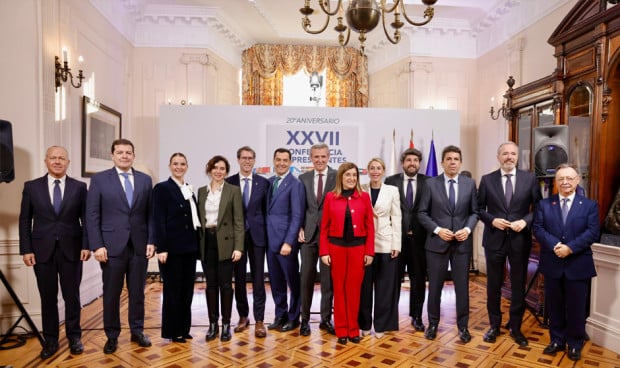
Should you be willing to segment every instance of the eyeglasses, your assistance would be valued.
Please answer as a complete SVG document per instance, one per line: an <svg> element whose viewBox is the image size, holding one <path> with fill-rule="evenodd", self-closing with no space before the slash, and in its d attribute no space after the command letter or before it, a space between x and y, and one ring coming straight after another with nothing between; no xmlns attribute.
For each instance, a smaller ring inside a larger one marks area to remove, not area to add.
<svg viewBox="0 0 620 368"><path fill-rule="evenodd" d="M570 182L574 181L577 177L577 176L570 177L566 176L568 177L557 177L556 180L558 182Z"/></svg>

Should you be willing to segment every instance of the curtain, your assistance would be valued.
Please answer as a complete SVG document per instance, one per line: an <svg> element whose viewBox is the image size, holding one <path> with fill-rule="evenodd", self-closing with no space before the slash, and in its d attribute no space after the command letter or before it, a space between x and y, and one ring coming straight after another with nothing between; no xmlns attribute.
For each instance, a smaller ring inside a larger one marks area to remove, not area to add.
<svg viewBox="0 0 620 368"><path fill-rule="evenodd" d="M283 76L294 74L303 69L309 74L315 71L326 70L326 105L332 107L368 107L368 76L366 56L360 54L358 50L348 47L334 47L318 46L257 44L242 53L242 100L244 105L282 105Z"/></svg>

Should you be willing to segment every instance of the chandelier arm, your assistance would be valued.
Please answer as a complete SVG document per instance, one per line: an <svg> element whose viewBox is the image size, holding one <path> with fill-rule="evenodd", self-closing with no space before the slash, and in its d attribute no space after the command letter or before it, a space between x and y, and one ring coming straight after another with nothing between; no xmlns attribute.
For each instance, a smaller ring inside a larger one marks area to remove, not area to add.
<svg viewBox="0 0 620 368"><path fill-rule="evenodd" d="M395 30L394 35L394 39L390 36L387 30L385 22L385 12L382 12L382 24L384 32L385 35L389 42L393 44L397 44L400 40L400 34L398 29Z"/></svg>
<svg viewBox="0 0 620 368"><path fill-rule="evenodd" d="M350 27L347 27L347 33L346 40L343 41L341 37L339 37L339 42L342 47L347 46L348 43L350 39L351 30ZM343 34L339 35L342 36L342 35Z"/></svg>
<svg viewBox="0 0 620 368"><path fill-rule="evenodd" d="M307 33L312 34L319 34L326 30L329 24L330 18L329 14L328 16L327 14L325 21L325 22L321 29L317 30L311 30L310 27L310 21L308 17L307 16L303 18L302 19L302 27Z"/></svg>
<svg viewBox="0 0 620 368"><path fill-rule="evenodd" d="M334 11L332 12L331 13L330 6L330 1L327 1L319 0L319 5L322 11L330 17L336 15L341 6L342 0L338 0L337 6L336 6ZM327 6L324 5L327 4Z"/></svg>
<svg viewBox="0 0 620 368"><path fill-rule="evenodd" d="M424 12L424 16L425 20L421 22L416 22L411 19L407 16L406 9L404 5L404 2L401 2L401 12L404 17L408 23L414 26L422 26L428 24L432 19L434 15L434 10L435 9L430 6L428 6Z"/></svg>
<svg viewBox="0 0 620 368"><path fill-rule="evenodd" d="M392 13L399 5L402 1L403 0L396 0L394 1L394 5L390 8L389 9L387 3L385 0L381 0L381 5L380 7L382 11L382 13L386 12L387 13Z"/></svg>

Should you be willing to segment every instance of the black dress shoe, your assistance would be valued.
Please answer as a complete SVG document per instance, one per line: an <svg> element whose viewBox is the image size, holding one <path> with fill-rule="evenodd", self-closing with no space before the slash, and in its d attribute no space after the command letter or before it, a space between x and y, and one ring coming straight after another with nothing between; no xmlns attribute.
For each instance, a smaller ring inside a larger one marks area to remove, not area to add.
<svg viewBox="0 0 620 368"><path fill-rule="evenodd" d="M337 342L342 345L346 345L347 343L347 337L338 337Z"/></svg>
<svg viewBox="0 0 620 368"><path fill-rule="evenodd" d="M59 346L57 342L50 342L52 343L47 343L45 347L42 350L40 354L40 358L44 360L49 358L55 354L58 350Z"/></svg>
<svg viewBox="0 0 620 368"><path fill-rule="evenodd" d="M351 343L359 344L361 340L360 337L361 336L355 336L353 337L349 337L349 341L353 342Z"/></svg>
<svg viewBox="0 0 620 368"><path fill-rule="evenodd" d="M528 345L528 341L526 337L519 331L512 331L511 329L510 333L510 337L521 347L527 347Z"/></svg>
<svg viewBox="0 0 620 368"><path fill-rule="evenodd" d="M183 336L185 339L193 339L193 336L189 334L187 334Z"/></svg>
<svg viewBox="0 0 620 368"><path fill-rule="evenodd" d="M500 332L498 328L492 327L484 334L483 339L483 341L489 343L494 343L496 342L496 338L499 336Z"/></svg>
<svg viewBox="0 0 620 368"><path fill-rule="evenodd" d="M282 325L279 331L282 332L286 332L294 330L298 328L300 324L301 323L297 320L298 321L288 321L286 324Z"/></svg>
<svg viewBox="0 0 620 368"><path fill-rule="evenodd" d="M561 345L555 342L553 342L548 345L547 345L543 351L543 354L550 355L554 355L557 353L555 352L564 351L565 348L564 345Z"/></svg>
<svg viewBox="0 0 620 368"><path fill-rule="evenodd" d="M181 343L186 343L186 339L182 336L178 336L180 337L175 337L171 339L172 342Z"/></svg>
<svg viewBox="0 0 620 368"><path fill-rule="evenodd" d="M300 328L300 335L303 336L308 336L311 334L311 330L309 324L310 323L306 320L302 320Z"/></svg>
<svg viewBox="0 0 620 368"><path fill-rule="evenodd" d="M422 321L421 317L413 317L411 323L412 325L416 331L424 332L425 331L425 327Z"/></svg>
<svg viewBox="0 0 620 368"><path fill-rule="evenodd" d="M319 328L329 333L330 334L335 335L335 330L333 325L331 321L321 321L319 325Z"/></svg>
<svg viewBox="0 0 620 368"><path fill-rule="evenodd" d="M117 350L118 342L117 338L108 338L108 339L103 349L104 354L111 354L115 352Z"/></svg>
<svg viewBox="0 0 620 368"><path fill-rule="evenodd" d="M283 317L277 318L276 319L273 323L268 325L267 328L269 330L279 329L280 328L288 322L288 317L284 316Z"/></svg>
<svg viewBox="0 0 620 368"><path fill-rule="evenodd" d="M221 341L226 342L224 341L229 341L231 340L230 323L223 323L222 326L222 332L220 338Z"/></svg>
<svg viewBox="0 0 620 368"><path fill-rule="evenodd" d="M131 337L131 342L137 342L140 347L149 347L152 345L150 340L147 336L142 333L138 333L140 334L132 334Z"/></svg>
<svg viewBox="0 0 620 368"><path fill-rule="evenodd" d="M216 323L210 323L209 328L207 334L205 338L206 341L210 341L215 339L216 338L217 338L219 331L219 325Z"/></svg>
<svg viewBox="0 0 620 368"><path fill-rule="evenodd" d="M570 360L577 361L581 359L581 349L577 348L569 348L568 353L568 357Z"/></svg>
<svg viewBox="0 0 620 368"><path fill-rule="evenodd" d="M70 353L73 355L77 355L82 354L84 350L83 345L80 339L78 338L74 338L76 339L70 339L69 342Z"/></svg>
<svg viewBox="0 0 620 368"><path fill-rule="evenodd" d="M438 326L436 325L430 324L428 328L426 330L424 335L426 339L430 340L434 340L436 338L437 334L437 330Z"/></svg>
<svg viewBox="0 0 620 368"><path fill-rule="evenodd" d="M467 343L471 341L471 336L467 328L466 327L464 328L459 329L459 332L458 332L460 340L464 343Z"/></svg>

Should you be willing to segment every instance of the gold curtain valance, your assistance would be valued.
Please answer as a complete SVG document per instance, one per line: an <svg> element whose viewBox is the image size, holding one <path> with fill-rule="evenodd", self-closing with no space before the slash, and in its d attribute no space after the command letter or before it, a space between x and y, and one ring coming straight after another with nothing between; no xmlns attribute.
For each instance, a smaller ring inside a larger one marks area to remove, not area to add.
<svg viewBox="0 0 620 368"><path fill-rule="evenodd" d="M332 107L368 107L368 76L366 56L360 54L358 50L352 48L319 46L258 44L244 51L242 57L242 89L244 105L282 105L283 76L294 74L303 69L309 74L315 71L327 70L326 91L326 105Z"/></svg>

